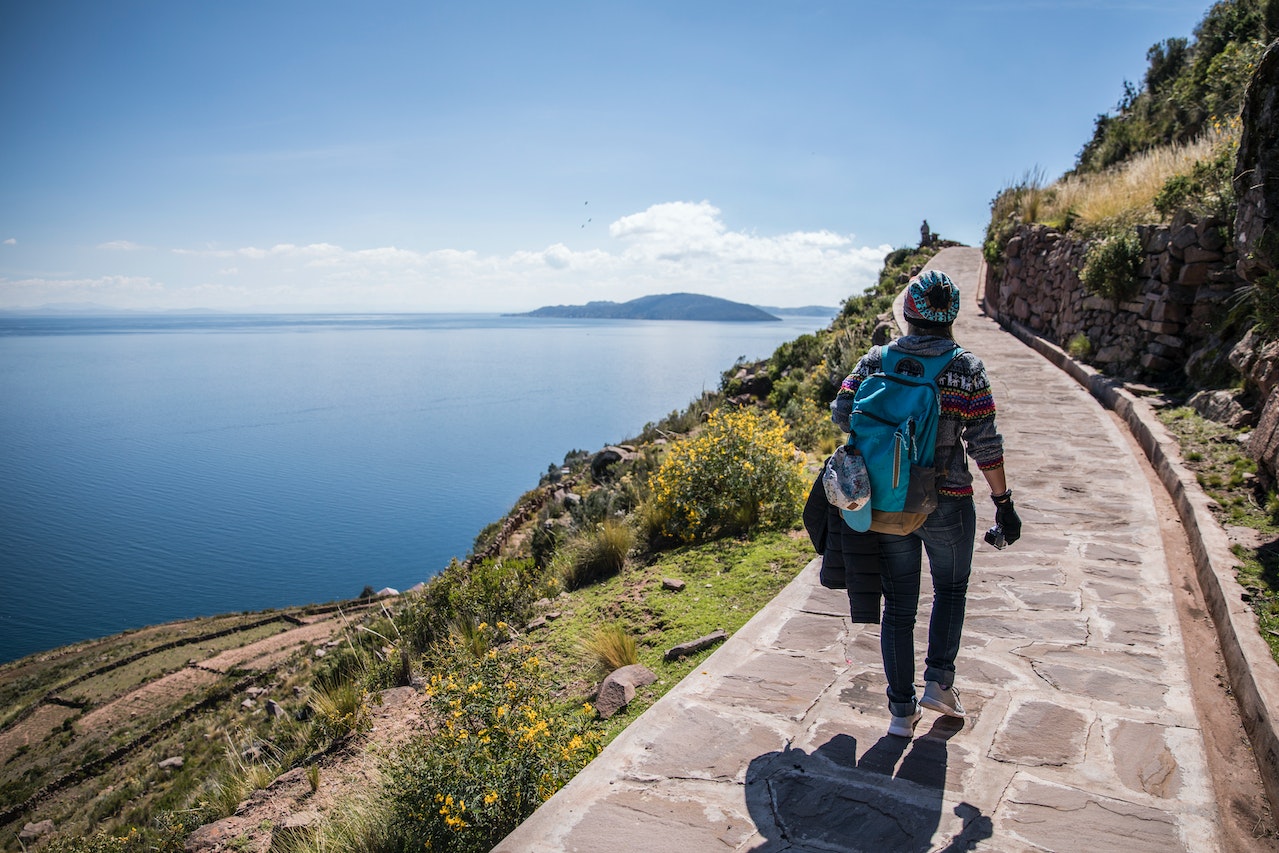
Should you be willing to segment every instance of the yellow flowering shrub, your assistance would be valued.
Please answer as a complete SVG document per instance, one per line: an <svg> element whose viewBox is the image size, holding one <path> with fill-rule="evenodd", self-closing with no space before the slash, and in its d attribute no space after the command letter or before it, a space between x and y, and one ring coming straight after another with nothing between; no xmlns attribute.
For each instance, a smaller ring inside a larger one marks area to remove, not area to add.
<svg viewBox="0 0 1279 853"><path fill-rule="evenodd" d="M648 531L656 539L666 538L684 542L702 541L759 530L787 528L799 517L804 490L802 463L786 436L786 423L773 412L741 409L712 411L701 433L673 445L650 482L651 492L647 514Z"/></svg>
<svg viewBox="0 0 1279 853"><path fill-rule="evenodd" d="M591 706L561 708L551 699L547 665L526 646L495 648L477 658L454 642L427 686L429 731L388 756L385 769L394 832L408 850L488 851L591 760L599 752L600 740Z"/></svg>

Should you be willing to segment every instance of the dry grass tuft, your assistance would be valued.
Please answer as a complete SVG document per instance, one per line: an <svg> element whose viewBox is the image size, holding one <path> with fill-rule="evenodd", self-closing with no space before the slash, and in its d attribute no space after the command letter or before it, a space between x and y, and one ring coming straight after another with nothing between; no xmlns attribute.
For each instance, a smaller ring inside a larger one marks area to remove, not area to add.
<svg viewBox="0 0 1279 853"><path fill-rule="evenodd" d="M589 657L600 670L610 672L625 666L639 663L636 642L623 626L617 623L600 626L591 636L583 641L581 645L584 654Z"/></svg>
<svg viewBox="0 0 1279 853"><path fill-rule="evenodd" d="M1116 167L1101 173L1065 177L1044 191L1024 192L1023 197L1043 195L1043 199L1036 202L1036 216L1028 216L1028 204L1024 201L1021 222L1044 222L1058 226L1070 224L1085 232L1104 229L1112 225L1163 221L1155 206L1155 198L1171 178L1190 174L1197 163L1210 159L1224 145L1237 146L1239 133L1237 125L1228 124L1215 127L1191 143L1161 147L1133 157Z"/></svg>

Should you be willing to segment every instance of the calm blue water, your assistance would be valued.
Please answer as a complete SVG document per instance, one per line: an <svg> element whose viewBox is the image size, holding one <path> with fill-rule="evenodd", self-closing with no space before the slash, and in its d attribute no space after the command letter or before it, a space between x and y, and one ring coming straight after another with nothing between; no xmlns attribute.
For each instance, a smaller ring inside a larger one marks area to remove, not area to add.
<svg viewBox="0 0 1279 853"><path fill-rule="evenodd" d="M366 585L405 589L467 554L478 531L501 516L571 449L593 450L627 438L711 388L737 356L763 357L782 342L826 325L820 317L751 324L556 320L474 315L306 316L0 317L0 662L74 641L177 618L354 597Z"/></svg>

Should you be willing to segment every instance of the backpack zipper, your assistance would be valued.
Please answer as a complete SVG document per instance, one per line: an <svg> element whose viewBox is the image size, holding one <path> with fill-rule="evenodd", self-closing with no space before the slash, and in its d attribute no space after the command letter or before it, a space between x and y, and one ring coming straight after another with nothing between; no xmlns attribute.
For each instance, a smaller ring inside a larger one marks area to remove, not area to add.
<svg viewBox="0 0 1279 853"><path fill-rule="evenodd" d="M901 461L901 454L903 443L903 438L900 432L897 432L894 444L894 453L893 468L892 487L895 491L900 486Z"/></svg>

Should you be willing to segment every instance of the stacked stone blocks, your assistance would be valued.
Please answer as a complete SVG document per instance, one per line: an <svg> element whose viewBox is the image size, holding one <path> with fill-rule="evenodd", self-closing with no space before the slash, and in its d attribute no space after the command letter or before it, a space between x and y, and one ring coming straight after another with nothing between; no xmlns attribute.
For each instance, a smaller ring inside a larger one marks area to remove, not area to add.
<svg viewBox="0 0 1279 853"><path fill-rule="evenodd" d="M1196 219L1182 212L1168 225L1142 225L1136 229L1143 256L1140 275L1132 299L1123 302L1088 292L1080 279L1090 245L1042 225L1020 226L1006 245L1003 264L987 267L987 310L1002 322L1017 321L1065 348L1080 334L1087 338L1091 352L1088 360L1109 373L1126 378L1165 373L1183 367L1190 371L1203 360L1214 358L1222 343L1212 333L1242 283L1235 273L1236 255L1223 222L1214 218Z"/></svg>

